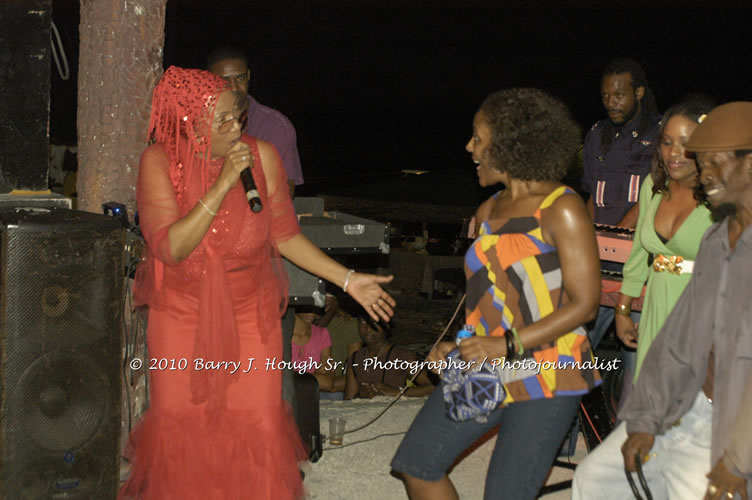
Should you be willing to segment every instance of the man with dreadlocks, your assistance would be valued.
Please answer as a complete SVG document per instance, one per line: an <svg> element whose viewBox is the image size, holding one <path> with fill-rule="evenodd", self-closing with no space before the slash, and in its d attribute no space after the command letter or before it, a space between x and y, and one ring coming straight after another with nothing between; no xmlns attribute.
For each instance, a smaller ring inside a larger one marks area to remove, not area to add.
<svg viewBox="0 0 752 500"><path fill-rule="evenodd" d="M659 117L652 92L649 87L642 66L630 59L617 59L608 64L602 73L601 86L601 99L609 118L597 122L586 136L583 152L584 171L583 188L590 195L588 207L596 223L634 228L638 217L637 203L641 183L650 171L650 161L656 146Z"/></svg>
<svg viewBox="0 0 752 500"><path fill-rule="evenodd" d="M638 198L642 182L648 176L651 169L651 160L656 146L660 120L652 91L649 87L643 68L633 60L624 58L612 61L603 70L600 88L602 102L609 118L597 122L586 135L583 151L584 170L582 188L590 195L587 206L595 223L634 228L638 217ZM601 306L594 325L589 335L593 348L597 346L614 320L614 309ZM631 352L624 355L625 380L631 380L635 355ZM632 313L632 319L636 324L639 320L639 313ZM621 271L621 264L613 264L612 271ZM603 263L606 267L611 263Z"/></svg>

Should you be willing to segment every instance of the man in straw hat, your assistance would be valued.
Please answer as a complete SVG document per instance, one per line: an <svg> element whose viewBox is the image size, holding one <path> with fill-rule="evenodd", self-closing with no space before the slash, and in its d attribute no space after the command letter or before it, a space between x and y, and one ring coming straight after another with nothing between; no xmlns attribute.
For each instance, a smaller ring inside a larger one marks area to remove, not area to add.
<svg viewBox="0 0 752 500"><path fill-rule="evenodd" d="M697 419L697 434L690 441L703 439L701 429L707 429L707 420L712 420L711 449L705 500L748 498L752 497L752 318L750 297L752 290L752 134L752 102L733 102L715 108L695 130L685 148L697 154L701 184L719 221L706 232L696 259L691 280L647 354L643 368L632 393L620 415L625 422L628 437L621 449L627 474L635 471L638 457L643 464L643 471L655 498L683 498L670 488L669 470L681 470L681 457L677 457L676 449L689 443L670 440L674 428L688 418ZM589 474L576 474L574 490L587 491ZM709 395L713 411L701 413L697 411L704 393ZM688 471L682 479L692 481L696 475ZM611 493L616 493L619 484L614 480ZM625 498L632 498L627 487Z"/></svg>

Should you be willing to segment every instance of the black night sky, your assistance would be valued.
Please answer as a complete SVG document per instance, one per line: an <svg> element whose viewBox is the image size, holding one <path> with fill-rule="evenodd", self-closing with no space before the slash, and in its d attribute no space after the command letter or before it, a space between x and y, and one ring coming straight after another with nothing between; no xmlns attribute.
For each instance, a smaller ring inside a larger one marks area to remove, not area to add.
<svg viewBox="0 0 752 500"><path fill-rule="evenodd" d="M381 186L384 198L405 196L403 191L386 182L403 168L431 170L426 188L415 194L416 200L474 205L483 194L474 188L475 171L463 146L470 136L472 116L483 98L494 90L515 86L536 86L564 99L585 131L603 115L599 95L600 70L612 58L628 56L642 62L661 111L689 92L704 92L720 102L750 99L748 73L751 45L747 23L750 11L672 7L628 9L384 8L254 8L216 0L208 7L198 7L195 2L168 1L164 65L204 67L206 54L217 45L234 44L247 53L252 71L251 93L261 102L284 112L296 126L300 153L307 185L302 194L313 194L325 186L356 194L361 186ZM75 140L75 131L70 126L70 113L75 111L75 77L64 83L52 69L52 140ZM77 46L77 7L54 10L53 17L74 54ZM449 196L460 185L472 190L469 195Z"/></svg>

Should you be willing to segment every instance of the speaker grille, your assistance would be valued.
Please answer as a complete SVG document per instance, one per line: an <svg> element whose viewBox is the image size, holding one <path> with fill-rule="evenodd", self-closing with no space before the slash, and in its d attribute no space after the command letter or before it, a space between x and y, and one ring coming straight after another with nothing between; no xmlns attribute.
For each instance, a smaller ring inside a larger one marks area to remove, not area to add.
<svg viewBox="0 0 752 500"><path fill-rule="evenodd" d="M105 420L107 409L111 407L107 373L90 356L72 351L45 355L35 360L21 376L17 385L18 397L17 401L22 401L21 425L27 437L39 447L54 452L61 452L81 448L98 432Z"/></svg>
<svg viewBox="0 0 752 500"><path fill-rule="evenodd" d="M106 216L69 210L27 211L0 209L0 432L0 498L114 498L118 484L120 412L120 376L124 230L118 221Z"/></svg>
<svg viewBox="0 0 752 500"><path fill-rule="evenodd" d="M112 267L121 261L122 247L117 240L96 238L87 231L70 231L61 235L51 235L46 232L28 234L17 232L10 233L8 238L7 261L7 333L13 341L26 345L31 341L43 348L52 344L59 348L87 345L112 333L112 318L120 304L120 290L113 287Z"/></svg>

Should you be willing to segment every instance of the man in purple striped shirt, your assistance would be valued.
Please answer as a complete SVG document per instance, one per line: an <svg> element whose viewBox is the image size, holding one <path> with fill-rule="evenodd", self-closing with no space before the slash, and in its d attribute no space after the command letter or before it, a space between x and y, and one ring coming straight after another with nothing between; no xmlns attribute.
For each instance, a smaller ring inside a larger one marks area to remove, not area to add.
<svg viewBox="0 0 752 500"><path fill-rule="evenodd" d="M257 102L250 94L248 100L249 105L245 133L258 138L272 143L277 149L287 174L291 198L294 197L295 185L302 185L304 181L296 141L296 130L288 118L278 111ZM226 80L233 90L240 91L247 94L250 80L250 71L245 55L239 50L233 47L222 47L211 52L207 58L207 66L208 70Z"/></svg>

